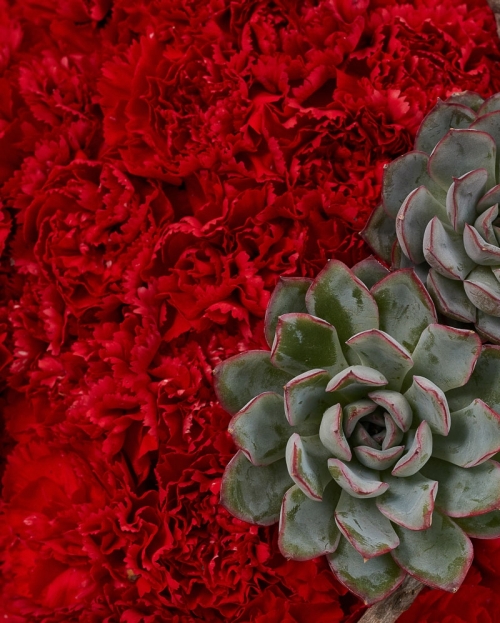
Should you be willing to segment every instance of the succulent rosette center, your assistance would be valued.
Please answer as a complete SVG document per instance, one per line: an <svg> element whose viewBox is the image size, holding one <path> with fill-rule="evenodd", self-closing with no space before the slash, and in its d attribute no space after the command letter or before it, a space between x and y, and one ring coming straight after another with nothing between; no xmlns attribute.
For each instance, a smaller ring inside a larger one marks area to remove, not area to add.
<svg viewBox="0 0 500 623"><path fill-rule="evenodd" d="M247 351L224 362L215 370L216 390L223 406L233 415L228 428L239 450L227 467L222 483L221 501L238 518L265 526L279 521L279 546L284 556L303 561L326 553L333 571L340 581L370 604L396 589L408 573L429 585L453 591L460 585L472 560L472 547L468 535L489 538L500 535L500 464L491 459L500 449L500 348L483 346L475 332L438 325L434 303L413 270L388 271L372 258L357 264L351 272L342 262L331 261L314 281L300 278L281 279L270 300L264 329L271 351Z"/></svg>

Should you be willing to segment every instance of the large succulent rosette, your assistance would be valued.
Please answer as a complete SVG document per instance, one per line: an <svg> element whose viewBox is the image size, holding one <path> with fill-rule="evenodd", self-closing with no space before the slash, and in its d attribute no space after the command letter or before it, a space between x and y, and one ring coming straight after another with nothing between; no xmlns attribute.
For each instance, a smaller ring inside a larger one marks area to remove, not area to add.
<svg viewBox="0 0 500 623"><path fill-rule="evenodd" d="M372 258L350 269L338 261L330 261L314 281L301 278L282 279L272 295L266 315L265 332L271 351L246 351L225 361L215 369L215 386L220 402L233 416L228 428L239 450L225 470L220 501L237 518L264 526L279 522L279 547L285 557L303 561L325 554L336 577L367 603L378 601L397 588L408 573L430 586L455 591L462 581L474 556L469 536L489 539L500 535L500 465L491 458L500 448L500 347L482 346L476 332L439 325L434 304L413 269L390 273Z"/></svg>
<svg viewBox="0 0 500 623"><path fill-rule="evenodd" d="M384 169L382 204L373 214L363 235L378 254L398 267L414 266L426 284L439 312L448 318L463 323L472 323L485 340L500 344L500 226L498 204L500 200L500 93L484 101L475 93L461 93L441 102L425 117L417 134L414 150L396 159Z"/></svg>

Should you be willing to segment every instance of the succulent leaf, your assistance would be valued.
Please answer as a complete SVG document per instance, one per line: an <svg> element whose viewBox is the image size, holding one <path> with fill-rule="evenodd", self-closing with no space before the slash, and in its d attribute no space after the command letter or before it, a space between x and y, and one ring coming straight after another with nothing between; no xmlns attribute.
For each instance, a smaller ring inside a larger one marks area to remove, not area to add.
<svg viewBox="0 0 500 623"><path fill-rule="evenodd" d="M374 499L362 499L353 497L343 490L335 512L337 524L342 534L365 560L387 553L399 545L399 540L389 520L379 512Z"/></svg>
<svg viewBox="0 0 500 623"><path fill-rule="evenodd" d="M324 447L330 451L333 456L350 462L352 456L352 452L345 436L342 424L343 412L340 404L336 404L325 411L322 418L319 433L319 437Z"/></svg>
<svg viewBox="0 0 500 623"><path fill-rule="evenodd" d="M384 470L393 465L401 456L404 450L404 446L396 446L382 450L371 448L367 446L356 446L354 449L354 453L359 462L366 467L379 471L380 470Z"/></svg>
<svg viewBox="0 0 500 623"><path fill-rule="evenodd" d="M352 271L355 276L363 282L365 286L369 289L389 274L389 270L385 267L372 255L362 260L352 267Z"/></svg>
<svg viewBox="0 0 500 623"><path fill-rule="evenodd" d="M291 379L291 375L273 366L270 359L270 352L258 350L238 354L226 360L217 366L214 371L214 387L219 401L224 409L232 415L236 413L252 399L260 393L268 391L281 393L285 384Z"/></svg>
<svg viewBox="0 0 500 623"><path fill-rule="evenodd" d="M221 490L221 503L228 511L241 520L264 526L276 523L279 519L281 504L285 492L293 483L287 469L286 461L283 459L266 466L254 466L240 450L232 459L227 466L222 479Z"/></svg>
<svg viewBox="0 0 500 623"><path fill-rule="evenodd" d="M445 190L447 191L452 182L454 177L459 177L473 170L480 168L486 169L488 176L487 189L491 188L495 183L496 144L491 136L485 132L467 129L451 129L435 147L429 159L429 172L432 179Z"/></svg>
<svg viewBox="0 0 500 623"><path fill-rule="evenodd" d="M487 209L496 204L500 202L500 183L489 190L489 191L484 194L477 204L476 209L479 214L483 213ZM386 224L381 224L382 228Z"/></svg>
<svg viewBox="0 0 500 623"><path fill-rule="evenodd" d="M439 218L446 218L442 205L436 200L425 186L420 186L409 194L404 201L396 217L396 232L399 243L405 254L413 263L419 264L425 261L423 250L424 233L428 224L434 217Z"/></svg>
<svg viewBox="0 0 500 623"><path fill-rule="evenodd" d="M500 415L481 400L476 398L469 406L451 413L451 428L448 437L436 436L434 440L434 446L433 455L461 467L470 468L481 464L500 451Z"/></svg>
<svg viewBox="0 0 500 623"><path fill-rule="evenodd" d="M363 417L370 414L377 409L377 404L370 400L362 399L357 401L349 403L344 409L344 430L347 437L351 436L359 420Z"/></svg>
<svg viewBox="0 0 500 623"><path fill-rule="evenodd" d="M448 191L446 201L446 210L451 224L456 232L462 233L466 223L470 224L474 222L477 216L476 209L477 202L484 195L488 174L485 169L476 169L465 174L458 178L455 178ZM437 210L434 214L438 215Z"/></svg>
<svg viewBox="0 0 500 623"><path fill-rule="evenodd" d="M500 94L496 93L485 100L479 109L478 114L480 116L500 109Z"/></svg>
<svg viewBox="0 0 500 623"><path fill-rule="evenodd" d="M408 440L406 446L408 450L398 461L391 472L393 476L402 477L406 477L411 476L418 472L426 463L432 455L433 445L433 440L432 433L429 426L426 421L422 421L415 431L411 430L408 434Z"/></svg>
<svg viewBox="0 0 500 623"><path fill-rule="evenodd" d="M283 397L273 392L265 392L253 399L233 417L229 425L228 430L236 444L254 465L267 465L284 457L286 445L291 434L292 430L285 417Z"/></svg>
<svg viewBox="0 0 500 623"><path fill-rule="evenodd" d="M318 436L302 437L299 434L295 433L289 438L286 449L286 464L290 475L294 482L298 485L305 495L313 500L321 500L325 488L331 480L331 476L327 464L327 458L332 455L322 444Z"/></svg>
<svg viewBox="0 0 500 623"><path fill-rule="evenodd" d="M334 399L330 394L326 393L326 387L331 378L329 373L324 370L318 369L313 369L291 379L284 387L285 413L287 419L291 426L295 426L324 412L328 407L332 406Z"/></svg>
<svg viewBox="0 0 500 623"><path fill-rule="evenodd" d="M309 560L336 550L340 539L340 532L336 524L334 512L340 497L341 490L333 480L325 489L322 501L315 501L306 496L297 485L292 486L285 494L281 510L278 543L281 553L287 558L291 558L295 560Z"/></svg>
<svg viewBox="0 0 500 623"><path fill-rule="evenodd" d="M388 488L387 484L378 480L378 473L354 462L347 464L340 460L332 458L328 460L328 468L334 480L348 493L352 496L358 498L369 498L376 497L385 492Z"/></svg>
<svg viewBox="0 0 500 623"><path fill-rule="evenodd" d="M497 147L500 145L500 111L493 111L479 116L470 127L471 130L476 130L485 132L493 138Z"/></svg>
<svg viewBox="0 0 500 623"><path fill-rule="evenodd" d="M378 306L380 313L380 329L388 334L411 353L415 347L423 330L431 323L438 322L433 302L421 282L412 270L401 270L392 273L372 288L371 292Z"/></svg>
<svg viewBox="0 0 500 623"><path fill-rule="evenodd" d="M477 311L477 319L476 330L480 336L487 340L497 344L500 343L500 318L486 314L479 310Z"/></svg>
<svg viewBox="0 0 500 623"><path fill-rule="evenodd" d="M364 284L341 262L332 259L318 275L309 289L306 298L306 303L309 313L333 324L336 328L341 343L345 343L350 337L362 331L379 327L378 308L372 296Z"/></svg>
<svg viewBox="0 0 500 623"><path fill-rule="evenodd" d="M382 205L379 205L371 214L364 229L360 233L361 236L370 247L375 251L378 256L388 263L391 263L392 249L396 239L395 223L394 219L388 216ZM360 276L357 277L364 281Z"/></svg>
<svg viewBox="0 0 500 623"><path fill-rule="evenodd" d="M439 312L450 318L466 323L475 323L477 316L477 310L466 294L463 282L446 278L439 273L435 269L431 268L428 274L427 281L427 288Z"/></svg>
<svg viewBox="0 0 500 623"><path fill-rule="evenodd" d="M495 539L500 537L500 510L495 510L488 513L481 515L463 518L458 518L454 520L463 531L470 537L481 539Z"/></svg>
<svg viewBox="0 0 500 623"><path fill-rule="evenodd" d="M425 530L419 531L409 530L395 524L394 528L400 539L400 546L391 552L394 559L405 571L430 586L455 593L465 577L473 559L473 548L469 539L459 527L449 518L435 510L431 527Z"/></svg>
<svg viewBox="0 0 500 623"><path fill-rule="evenodd" d="M495 234L493 222L498 218L498 204L495 204L484 211L474 222L474 227L487 242L493 245L497 245L498 241Z"/></svg>
<svg viewBox="0 0 500 623"><path fill-rule="evenodd" d="M447 395L448 403L451 411L457 411L467 406L476 398L480 396L489 407L500 412L500 347L486 345L482 349L473 372L468 382L463 386L450 391Z"/></svg>
<svg viewBox="0 0 500 623"><path fill-rule="evenodd" d="M361 332L349 339L346 343L358 356L363 366L374 368L378 369L384 376L387 380L387 388L391 390L399 390L407 373L413 366L413 361L409 352L387 333L376 329L372 329L367 331Z"/></svg>
<svg viewBox="0 0 500 623"><path fill-rule="evenodd" d="M293 374L300 374L313 369L326 369L332 376L348 366L342 351L336 329L326 321L309 315L305 313L289 313L279 317L274 341L271 353L271 361L275 366Z"/></svg>
<svg viewBox="0 0 500 623"><path fill-rule="evenodd" d="M428 163L429 159L427 154L416 151L412 151L396 159L392 162L384 167L383 187L382 198L384 208L388 215L395 218L403 202L409 193L419 187L433 184L428 173Z"/></svg>
<svg viewBox="0 0 500 623"><path fill-rule="evenodd" d="M423 251L425 258L429 265L442 275L450 279L464 279L474 267L474 261L467 255L463 241L463 236L455 232L451 227L444 224L440 221L438 217L434 217L429 223L425 231L423 242Z"/></svg>
<svg viewBox="0 0 500 623"><path fill-rule="evenodd" d="M469 380L481 351L481 342L478 336L473 331L457 329L436 324L431 324L423 331L416 347L412 354L414 366L410 374L431 378L435 384L445 392L454 388L462 386ZM443 366L442 361L453 362L453 366Z"/></svg>
<svg viewBox="0 0 500 623"><path fill-rule="evenodd" d="M484 100L478 93L471 91L454 92L446 101L452 103L460 104L469 108L476 112L480 109L484 102Z"/></svg>
<svg viewBox="0 0 500 623"><path fill-rule="evenodd" d="M385 427L386 431L384 440L382 444L382 450L394 447L401 443L403 439L404 435L403 431L396 424L392 416L386 413L384 415Z"/></svg>
<svg viewBox="0 0 500 623"><path fill-rule="evenodd" d="M312 279L300 277L281 277L278 282L271 296L266 310L265 321L265 337L270 348L272 346L279 316L286 313L302 313L307 311L305 303L305 296L308 289L312 282Z"/></svg>
<svg viewBox="0 0 500 623"><path fill-rule="evenodd" d="M378 390L369 393L368 395L370 399L378 405L384 408L391 416L400 429L405 432L409 430L412 422L412 411L410 405L404 396L398 392L387 390Z"/></svg>
<svg viewBox="0 0 500 623"><path fill-rule="evenodd" d="M476 118L475 112L466 106L457 103L439 102L434 109L424 118L417 133L415 144L415 149L430 154L438 143L448 132L452 128L468 128Z"/></svg>
<svg viewBox="0 0 500 623"><path fill-rule="evenodd" d="M327 557L331 568L338 580L351 591L359 597L368 605L375 603L385 598L397 589L406 577L406 573L395 563L390 554L382 555L365 561L361 555L352 547L346 539L341 538L338 546L335 552Z"/></svg>
<svg viewBox="0 0 500 623"><path fill-rule="evenodd" d="M376 499L377 506L381 513L394 523L410 530L426 530L431 526L436 496L438 489L438 482L425 478L420 472L405 478L395 477L386 472L382 476L389 486L388 490Z"/></svg>
<svg viewBox="0 0 500 623"><path fill-rule="evenodd" d="M369 389L386 386L388 382L384 375L377 370L366 366L357 365L351 366L340 372L331 379L326 388L326 392L334 392L338 396L349 402L352 402L365 395Z"/></svg>
<svg viewBox="0 0 500 623"><path fill-rule="evenodd" d="M467 255L477 264L481 266L498 266L500 263L500 249L496 245L488 243L475 228L468 224L466 224L463 236L464 246Z"/></svg>
<svg viewBox="0 0 500 623"><path fill-rule="evenodd" d="M468 517L486 513L500 508L500 464L493 460L489 460L475 467L465 469L439 459L431 458L421 471L424 475L439 482L439 487L436 499L436 507L445 514L451 517Z"/></svg>
<svg viewBox="0 0 500 623"><path fill-rule="evenodd" d="M466 294L473 304L480 310L489 315L500 317L500 284L488 266L478 266L470 272L467 278L464 282L464 287Z"/></svg>
<svg viewBox="0 0 500 623"><path fill-rule="evenodd" d="M451 423L450 413L445 394L439 387L424 377L415 375L411 387L406 391L404 395L411 407L412 412L416 419L420 422L425 420L433 433L446 436L449 432Z"/></svg>

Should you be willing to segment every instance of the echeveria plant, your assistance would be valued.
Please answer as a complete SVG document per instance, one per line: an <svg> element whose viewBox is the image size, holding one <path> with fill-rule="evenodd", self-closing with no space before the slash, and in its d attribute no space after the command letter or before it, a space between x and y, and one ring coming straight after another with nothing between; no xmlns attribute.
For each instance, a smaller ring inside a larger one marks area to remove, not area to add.
<svg viewBox="0 0 500 623"><path fill-rule="evenodd" d="M438 325L434 304L413 269L390 273L372 258L350 269L338 261L330 261L314 281L302 278L282 278L272 295L266 315L265 332L271 350L241 352L215 369L215 386L220 402L233 416L228 428L239 450L225 470L221 493L222 504L236 517L255 524L269 525L279 521L279 546L284 556L300 561L326 554L335 576L368 604L384 598L401 584L407 573L432 586L455 592L464 578L474 556L469 536L484 538L500 537L500 465L490 458L500 450L500 347L482 345L475 332Z"/></svg>
<svg viewBox="0 0 500 623"><path fill-rule="evenodd" d="M482 337L500 345L500 222L499 218L500 184L499 166L500 148L500 93L485 101L476 94L467 92L454 95L445 102L441 102L425 117L417 134L414 150L396 159L384 169L382 204L373 214L363 235L380 256L389 261L392 252L392 261L396 267L414 266L425 282L438 310L445 316L456 321L473 324ZM396 248L390 248L397 237Z"/></svg>

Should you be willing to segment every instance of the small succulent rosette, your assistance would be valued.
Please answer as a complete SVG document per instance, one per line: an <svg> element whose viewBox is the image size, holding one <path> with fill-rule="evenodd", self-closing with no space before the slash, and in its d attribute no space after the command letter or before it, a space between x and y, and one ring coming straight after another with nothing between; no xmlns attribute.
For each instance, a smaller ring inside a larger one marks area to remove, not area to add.
<svg viewBox="0 0 500 623"><path fill-rule="evenodd" d="M414 150L398 158L385 167L383 180L382 205L376 209L362 235L380 257L398 267L414 266L426 285L439 312L451 320L474 325L483 338L500 345L500 225L498 204L500 200L500 93L485 101L475 93L467 92L454 95L444 102L440 101L424 119L417 134Z"/></svg>
<svg viewBox="0 0 500 623"><path fill-rule="evenodd" d="M500 346L482 346L476 332L439 325L434 304L420 280L411 268L390 273L372 257L349 269L339 261L330 261L315 280L282 277L270 300L264 327L271 351L247 351L225 361L215 369L215 387L222 406L233 415L228 428L239 450L224 472L220 501L234 516L254 524L269 525L279 521L279 547L285 557L303 561L326 554L336 578L367 603L379 601L397 588L408 573L430 586L455 591L464 579L474 554L469 537L488 538L500 537L500 464L491 459L500 449Z"/></svg>

